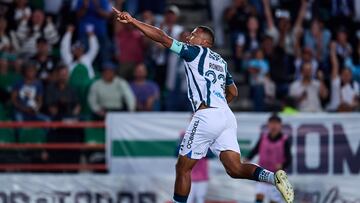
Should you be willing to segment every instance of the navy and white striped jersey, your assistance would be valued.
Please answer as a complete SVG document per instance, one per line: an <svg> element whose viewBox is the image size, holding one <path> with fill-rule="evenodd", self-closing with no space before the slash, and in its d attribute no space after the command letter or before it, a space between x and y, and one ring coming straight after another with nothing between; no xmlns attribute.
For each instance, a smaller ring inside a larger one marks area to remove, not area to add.
<svg viewBox="0 0 360 203"><path fill-rule="evenodd" d="M202 103L203 103L210 107L227 107L228 105L226 100L225 91L225 87L234 83L232 77L228 71L227 63L225 61L220 55L208 48L186 44L173 39L173 43L170 49L184 59L188 88L188 95L194 111L196 111Z"/></svg>

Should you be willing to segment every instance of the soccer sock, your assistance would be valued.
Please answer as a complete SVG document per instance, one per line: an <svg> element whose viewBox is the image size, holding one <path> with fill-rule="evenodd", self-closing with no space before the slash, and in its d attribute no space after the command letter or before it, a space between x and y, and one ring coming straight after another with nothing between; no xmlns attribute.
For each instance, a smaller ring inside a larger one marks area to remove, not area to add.
<svg viewBox="0 0 360 203"><path fill-rule="evenodd" d="M175 194L174 194L173 198L173 202L176 203L186 203L188 198L188 196L183 196Z"/></svg>
<svg viewBox="0 0 360 203"><path fill-rule="evenodd" d="M254 180L261 182L265 182L275 185L274 173L263 168L259 167L258 166L255 170L254 175L253 173L254 177Z"/></svg>

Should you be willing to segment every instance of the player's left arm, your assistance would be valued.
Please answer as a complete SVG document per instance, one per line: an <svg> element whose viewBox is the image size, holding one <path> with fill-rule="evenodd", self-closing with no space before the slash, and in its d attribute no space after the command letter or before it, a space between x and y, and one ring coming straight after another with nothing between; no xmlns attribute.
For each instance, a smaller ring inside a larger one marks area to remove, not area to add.
<svg viewBox="0 0 360 203"><path fill-rule="evenodd" d="M229 104L234 98L238 96L238 91L236 86L234 82L233 84L226 86L225 92L226 96L226 99Z"/></svg>
<svg viewBox="0 0 360 203"><path fill-rule="evenodd" d="M226 85L225 90L225 94L227 102L228 103L230 103L234 98L238 96L238 91L234 81L230 73L227 70L226 74L226 78L225 85Z"/></svg>

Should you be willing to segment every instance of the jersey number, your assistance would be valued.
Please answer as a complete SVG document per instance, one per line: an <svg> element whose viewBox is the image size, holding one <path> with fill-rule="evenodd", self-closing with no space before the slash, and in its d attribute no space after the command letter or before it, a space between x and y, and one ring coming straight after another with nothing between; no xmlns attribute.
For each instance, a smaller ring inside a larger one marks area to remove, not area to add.
<svg viewBox="0 0 360 203"><path fill-rule="evenodd" d="M205 74L205 76L209 78L214 85L217 81L217 80L221 80L224 82L221 84L221 88L225 90L225 78L224 74L215 75L217 74L212 70L208 70Z"/></svg>

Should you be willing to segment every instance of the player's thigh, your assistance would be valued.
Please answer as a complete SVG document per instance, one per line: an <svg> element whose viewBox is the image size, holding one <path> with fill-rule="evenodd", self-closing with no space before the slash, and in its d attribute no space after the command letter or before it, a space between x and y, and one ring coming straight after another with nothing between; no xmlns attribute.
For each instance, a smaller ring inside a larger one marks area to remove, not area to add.
<svg viewBox="0 0 360 203"><path fill-rule="evenodd" d="M212 144L210 147L213 153L219 157L223 152L227 152L230 151L236 153L234 154L238 154L238 156L234 157L236 155L232 155L232 156L228 158L240 158L240 149L238 144L237 137L236 132L237 134L237 129L233 127L231 128L226 128L220 135Z"/></svg>
<svg viewBox="0 0 360 203"><path fill-rule="evenodd" d="M216 110L210 109L204 109L195 113L186 131L183 139L180 146L179 154L194 159L200 159L205 156L210 146L218 136L221 132L223 126L221 126L221 122L216 122L217 114Z"/></svg>

